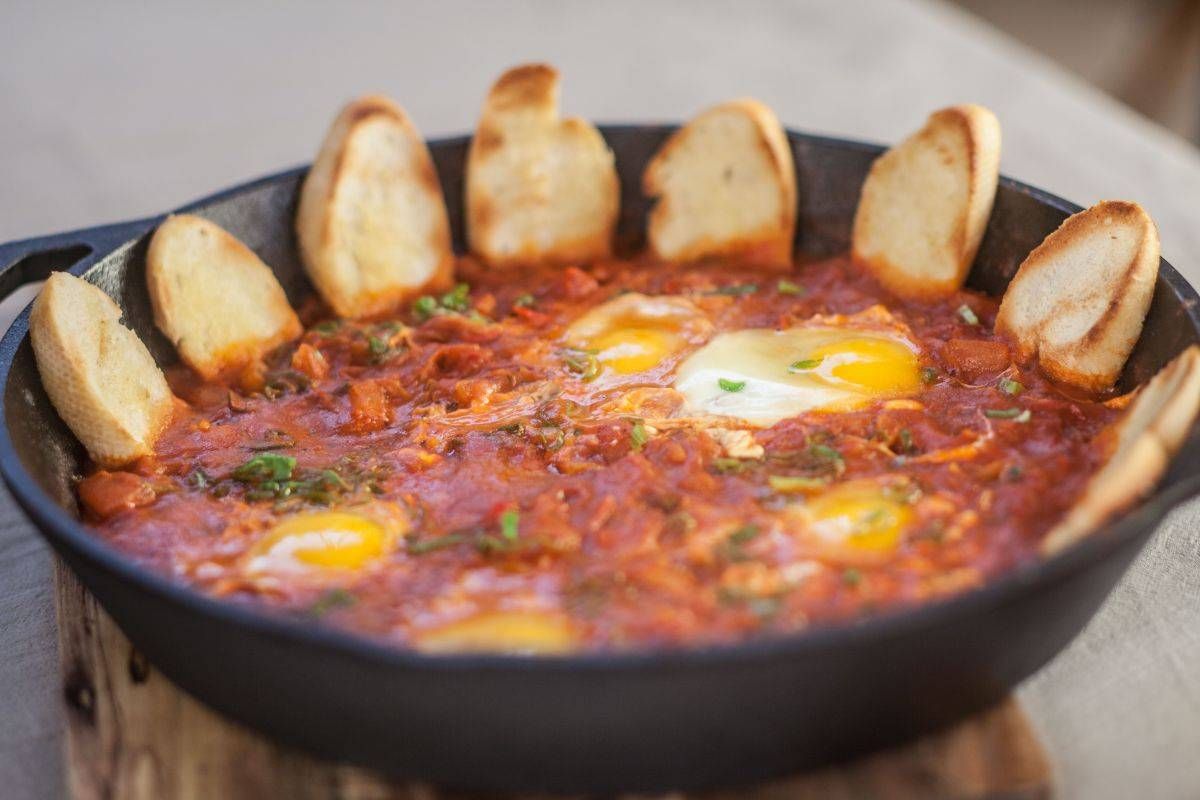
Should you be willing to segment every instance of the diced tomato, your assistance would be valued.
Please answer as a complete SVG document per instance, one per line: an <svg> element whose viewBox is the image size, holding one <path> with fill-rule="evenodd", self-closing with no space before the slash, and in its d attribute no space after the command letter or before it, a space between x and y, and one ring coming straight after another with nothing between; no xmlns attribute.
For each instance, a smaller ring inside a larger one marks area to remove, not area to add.
<svg viewBox="0 0 1200 800"><path fill-rule="evenodd" d="M570 266L562 271L560 281L560 290L565 299L580 299L595 291L599 285L596 280L578 267Z"/></svg>
<svg viewBox="0 0 1200 800"><path fill-rule="evenodd" d="M992 341L954 338L948 341L942 349L942 356L948 367L964 378L973 379L984 375L998 373L1008 368L1011 363L1011 354L1006 344L999 341Z"/></svg>
<svg viewBox="0 0 1200 800"><path fill-rule="evenodd" d="M319 350L307 343L301 343L293 355L291 361L292 368L306 375L314 381L324 378L329 373L329 366Z"/></svg>
<svg viewBox="0 0 1200 800"><path fill-rule="evenodd" d="M112 472L101 470L83 479L78 486L79 497L86 510L93 515L101 519L106 519L124 511L148 504L154 500L156 495L152 487L144 478L129 472L122 471Z"/></svg>
<svg viewBox="0 0 1200 800"><path fill-rule="evenodd" d="M385 386L378 380L365 380L350 384L348 392L350 403L350 421L346 428L351 433L367 433L379 430L387 426L391 421L391 408Z"/></svg>

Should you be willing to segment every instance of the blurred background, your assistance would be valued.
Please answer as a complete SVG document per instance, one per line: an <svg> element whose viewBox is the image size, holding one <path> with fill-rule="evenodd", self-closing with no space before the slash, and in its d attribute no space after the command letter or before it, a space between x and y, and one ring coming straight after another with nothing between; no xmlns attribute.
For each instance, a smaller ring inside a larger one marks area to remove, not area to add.
<svg viewBox="0 0 1200 800"><path fill-rule="evenodd" d="M1193 142L1200 145L1200 2L1194 0L971 0L954 0L956 4L1046 56L1130 107Z"/></svg>
<svg viewBox="0 0 1200 800"><path fill-rule="evenodd" d="M1043 93L1070 87L1074 99L1097 93L1193 142L1200 133L1197 0L960 0L956 3L892 0L703 2L564 2L324 3L40 2L0 0L0 108L4 111L0 132L0 240L155 213L235 182L310 160L328 122L342 103L356 94L379 90L396 97L428 136L470 131L485 89L501 69L521 61L545 59L563 69L565 110L603 121L684 119L709 103L750 93L773 105L786 125L880 141L896 140L938 105L969 100L994 107L1005 126L1005 172L1040 182L1026 167L1062 143L1039 142L1039 121L1025 112L1043 98L1013 83L996 53L1018 54ZM1054 188L1078 200L1111 191L1100 181L1063 175ZM1065 68L1048 78L1039 65L1053 61ZM917 23L910 5L925 6ZM1057 109L1072 116L1071 99Z"/></svg>

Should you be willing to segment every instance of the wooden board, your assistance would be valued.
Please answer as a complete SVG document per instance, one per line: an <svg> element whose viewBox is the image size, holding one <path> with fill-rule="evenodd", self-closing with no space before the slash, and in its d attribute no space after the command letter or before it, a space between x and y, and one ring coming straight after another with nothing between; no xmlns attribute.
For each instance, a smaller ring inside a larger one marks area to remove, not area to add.
<svg viewBox="0 0 1200 800"><path fill-rule="evenodd" d="M193 798L289 798L293 800L365 799L442 800L450 795L426 786L394 784L361 769L331 764L282 748L211 711L183 693L150 666L60 561L56 567L59 636L67 714L67 784L76 799L181 800ZM742 791L705 795L713 800L802 800L806 798L1037 798L1050 796L1050 769L1044 754L1016 700L1011 700L944 733L848 764Z"/></svg>

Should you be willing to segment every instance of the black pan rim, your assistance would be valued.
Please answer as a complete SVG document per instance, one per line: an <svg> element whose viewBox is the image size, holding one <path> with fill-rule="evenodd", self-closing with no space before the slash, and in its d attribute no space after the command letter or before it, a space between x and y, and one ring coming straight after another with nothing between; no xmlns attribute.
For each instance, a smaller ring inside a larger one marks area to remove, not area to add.
<svg viewBox="0 0 1200 800"><path fill-rule="evenodd" d="M214 599L147 568L98 538L77 519L58 506L23 467L6 425L0 425L0 472L16 500L56 549L87 561L90 566L137 587L155 599L220 623L240 627L258 636L314 648L394 668L419 670L518 672L670 672L717 667L784 657L817 657L830 649L862 647L871 642L912 635L914 631L937 627L1014 602L1034 586L1048 584L1085 568L1158 524L1170 510L1200 490L1200 466L1181 481L1158 489L1134 508L1059 553L1034 559L968 592L873 616L855 623L821 626L729 643L587 652L563 655L429 654L333 627L301 621L258 607ZM277 171L190 202L171 213L183 213L304 173L307 165ZM28 333L30 306L26 307L0 340L0 388L6 387L14 356ZM1159 275L1189 305L1188 317L1200 331L1200 295L1166 260L1160 260ZM885 146L857 140L787 130L788 139L869 153L881 153ZM1000 184L1068 214L1082 208L1054 194L1003 175ZM92 253L68 271L83 277L101 261L132 243L127 241L104 252ZM128 222L134 241L144 235L168 214ZM655 123L598 125L602 133L655 127ZM429 147L462 145L470 141L469 135L430 139ZM665 124L656 126L666 133L679 126Z"/></svg>

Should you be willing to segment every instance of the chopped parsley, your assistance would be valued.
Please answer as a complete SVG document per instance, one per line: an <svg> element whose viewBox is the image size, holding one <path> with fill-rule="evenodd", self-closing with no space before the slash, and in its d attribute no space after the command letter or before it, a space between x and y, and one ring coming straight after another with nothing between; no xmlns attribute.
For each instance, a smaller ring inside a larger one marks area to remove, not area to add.
<svg viewBox="0 0 1200 800"><path fill-rule="evenodd" d="M640 451L649 439L645 424L639 419L631 420L632 424L630 435L632 447L636 451Z"/></svg>
<svg viewBox="0 0 1200 800"><path fill-rule="evenodd" d="M334 610L351 606L357 602L357 598L343 588L333 588L324 592L308 609L308 615L315 617L320 617Z"/></svg>
<svg viewBox="0 0 1200 800"><path fill-rule="evenodd" d="M713 294L731 296L743 296L752 294L758 291L758 284L750 283L744 284L736 284L715 288L711 293Z"/></svg>
<svg viewBox="0 0 1200 800"><path fill-rule="evenodd" d="M800 296L806 293L805 287L801 285L786 279L780 279L777 284L777 290L779 294L796 296Z"/></svg>
<svg viewBox="0 0 1200 800"><path fill-rule="evenodd" d="M425 295L418 298L412 303L412 312L419 320L424 321L436 316L449 313L464 314L476 321L488 321L471 307L469 300L470 286L466 283L457 283L454 288L439 298L429 295Z"/></svg>
<svg viewBox="0 0 1200 800"><path fill-rule="evenodd" d="M999 390L1005 394L1016 397L1023 392L1025 388L1023 384L1016 380L1008 378L1002 378L998 383Z"/></svg>
<svg viewBox="0 0 1200 800"><path fill-rule="evenodd" d="M512 304L515 307L532 307L535 303L535 299L533 295L529 293L524 293L515 298Z"/></svg>
<svg viewBox="0 0 1200 800"><path fill-rule="evenodd" d="M1028 422L1031 417L1031 412L1027 409L1022 409L1014 407L1005 409L987 409L982 412L987 417L993 419L1010 419L1016 422L1023 423Z"/></svg>
<svg viewBox="0 0 1200 800"><path fill-rule="evenodd" d="M712 460L712 466L715 471L720 474L739 474L745 469L746 463L740 459L729 457L719 457Z"/></svg>
<svg viewBox="0 0 1200 800"><path fill-rule="evenodd" d="M469 308L469 300L470 286L466 283L460 282L450 291L445 294L441 298L441 306L448 310L458 312L466 312Z"/></svg>
<svg viewBox="0 0 1200 800"><path fill-rule="evenodd" d="M214 481L209 477L207 486L214 496L223 497L236 485L245 488L244 499L250 502L269 500L281 501L298 500L320 505L331 505L340 497L364 489L376 495L382 491L377 482L379 470L363 470L344 464L337 469L297 468L295 458L274 453L263 453L255 456L233 470L225 479Z"/></svg>
<svg viewBox="0 0 1200 800"><path fill-rule="evenodd" d="M757 525L750 523L741 526L730 533L727 538L730 543L737 545L742 545L748 543L754 539L759 535L760 530Z"/></svg>
<svg viewBox="0 0 1200 800"><path fill-rule="evenodd" d="M922 382L926 385L931 385L937 382L939 376L938 372L935 368L926 366L920 369L920 377Z"/></svg>
<svg viewBox="0 0 1200 800"><path fill-rule="evenodd" d="M407 539L406 544L406 553L413 555L421 555L456 546L467 541L468 537L462 533L451 533L446 535L424 538Z"/></svg>
<svg viewBox="0 0 1200 800"><path fill-rule="evenodd" d="M966 323L970 325L979 325L980 321L975 312L967 305L963 303L957 310L958 316Z"/></svg>
<svg viewBox="0 0 1200 800"><path fill-rule="evenodd" d="M564 364L570 372L577 375L584 381L594 380L600 373L601 367L595 351L580 349L567 349L562 351L561 355Z"/></svg>
<svg viewBox="0 0 1200 800"><path fill-rule="evenodd" d="M846 568L842 574L842 582L849 587L857 587L863 582L863 576L860 570L856 568Z"/></svg>
<svg viewBox="0 0 1200 800"><path fill-rule="evenodd" d="M746 381L737 381L724 378L718 378L718 386L724 391L734 393L742 391L746 385Z"/></svg>
<svg viewBox="0 0 1200 800"><path fill-rule="evenodd" d="M310 330L322 336L329 336L339 330L342 323L338 320L325 320L314 325Z"/></svg>
<svg viewBox="0 0 1200 800"><path fill-rule="evenodd" d="M760 529L756 524L749 523L732 530L718 546L718 554L727 561L746 561L749 557L743 548L760 535Z"/></svg>
<svg viewBox="0 0 1200 800"><path fill-rule="evenodd" d="M515 509L510 508L504 511L500 516L499 520L501 536L507 541L512 542L516 541L519 535L519 512Z"/></svg>
<svg viewBox="0 0 1200 800"><path fill-rule="evenodd" d="M828 485L828 478L802 476L768 475L768 484L774 491L785 494L806 492L819 490Z"/></svg>
<svg viewBox="0 0 1200 800"><path fill-rule="evenodd" d="M793 373L815 369L822 363L823 359L817 358L815 359L805 359L794 362L788 367L788 371Z"/></svg>
<svg viewBox="0 0 1200 800"><path fill-rule="evenodd" d="M297 462L294 457L270 453L264 453L255 456L235 469L231 474L233 479L247 483L258 483L272 481L285 481L291 478Z"/></svg>
<svg viewBox="0 0 1200 800"><path fill-rule="evenodd" d="M436 298L426 295L418 298L414 302L412 308L413 313L418 319L425 320L430 318L436 314L438 310L438 304Z"/></svg>

